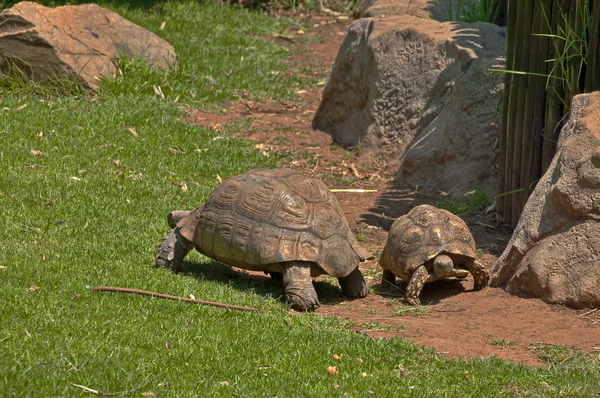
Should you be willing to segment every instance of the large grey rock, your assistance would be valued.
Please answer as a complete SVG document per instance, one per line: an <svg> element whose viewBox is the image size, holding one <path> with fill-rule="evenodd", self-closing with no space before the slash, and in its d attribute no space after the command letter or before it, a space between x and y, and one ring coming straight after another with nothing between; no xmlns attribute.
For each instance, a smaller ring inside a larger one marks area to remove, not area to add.
<svg viewBox="0 0 600 398"><path fill-rule="evenodd" d="M39 80L69 76L83 83L90 88L97 88L101 78L105 76L114 76L116 72L115 59L120 56L139 57L151 64L165 69L175 63L175 51L171 45L154 34L130 22L113 12L93 4L48 8L32 2L21 2L0 13L0 67L6 68L9 63L17 65L29 78Z"/></svg>
<svg viewBox="0 0 600 398"><path fill-rule="evenodd" d="M475 187L475 180L491 194L495 185L495 170L493 155L498 138L500 121L498 109L503 91L503 75L489 73L489 67L503 68L504 42L504 29L491 24L441 23L431 19L404 14L381 18L363 18L352 24L338 54L330 79L324 90L322 100L313 120L313 128L329 132L337 142L350 146L359 144L368 152L375 152L390 159L399 159L401 163L398 175L398 182L410 185L418 185L421 191L443 191L453 196L461 196Z"/></svg>
<svg viewBox="0 0 600 398"><path fill-rule="evenodd" d="M504 287L510 293L536 296L550 303L558 303L578 308L600 306L600 92L574 97L571 109L570 119L561 132L556 153L551 165L530 196L509 244L492 270L492 285Z"/></svg>

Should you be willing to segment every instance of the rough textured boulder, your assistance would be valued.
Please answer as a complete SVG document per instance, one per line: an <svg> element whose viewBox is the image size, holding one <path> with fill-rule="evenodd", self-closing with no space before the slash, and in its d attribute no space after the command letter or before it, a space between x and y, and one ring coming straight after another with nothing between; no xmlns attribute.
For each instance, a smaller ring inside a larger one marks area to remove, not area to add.
<svg viewBox="0 0 600 398"><path fill-rule="evenodd" d="M432 18L436 20L444 20L447 14L444 8L448 4L446 0L441 5L439 2L430 0L360 0L355 15L360 18L382 17L407 14L423 18ZM457 0L452 0L455 8Z"/></svg>
<svg viewBox="0 0 600 398"><path fill-rule="evenodd" d="M313 120L313 128L330 133L337 142L350 146L359 144L369 152L376 152L401 161L398 177L400 183L420 186L420 191L443 191L453 196L461 196L475 187L475 180L491 194L494 189L495 170L493 155L498 139L500 121L498 109L503 91L503 75L488 72L491 67L503 68L504 42L504 29L491 24L441 23L431 19L405 14L381 18L366 18L355 21L350 28L338 54L330 79L324 90L322 100Z"/></svg>
<svg viewBox="0 0 600 398"><path fill-rule="evenodd" d="M512 294L536 296L550 303L557 303L579 308L600 306L600 91L595 93L577 96L573 99L570 118L560 135L557 152L551 165L534 190L527 203L509 244L492 270L492 285L502 287Z"/></svg>
<svg viewBox="0 0 600 398"><path fill-rule="evenodd" d="M107 76L114 76L116 71L115 60L118 56L140 57L149 63L165 69L175 63L175 51L171 45L154 34L128 21L117 14L93 4L48 8L32 2L21 2L0 13L0 67L6 67L11 63L19 67L31 79L44 79L69 76L83 83L90 88L97 88L100 78Z"/></svg>
<svg viewBox="0 0 600 398"><path fill-rule="evenodd" d="M431 17L433 8L438 8L428 0L360 0L356 13L356 16L360 18L381 17L388 17L396 15L402 15L407 14L419 17L426 18Z"/></svg>

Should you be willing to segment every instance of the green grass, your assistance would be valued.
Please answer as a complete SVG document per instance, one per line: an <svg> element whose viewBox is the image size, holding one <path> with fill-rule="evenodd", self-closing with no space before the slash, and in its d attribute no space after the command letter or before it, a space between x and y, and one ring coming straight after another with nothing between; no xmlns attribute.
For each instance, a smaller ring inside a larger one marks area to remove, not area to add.
<svg viewBox="0 0 600 398"><path fill-rule="evenodd" d="M470 23L479 21L490 22L491 16L491 12L494 0L435 0L436 4L440 7L443 13L445 21L461 21Z"/></svg>
<svg viewBox="0 0 600 398"><path fill-rule="evenodd" d="M488 194L475 183L476 187L472 194L461 200L459 199L443 199L436 201L435 206L439 208L444 209L454 214L460 215L463 214L481 211L485 210L492 202L491 198L487 195Z"/></svg>
<svg viewBox="0 0 600 398"><path fill-rule="evenodd" d="M135 6L139 3L101 3L165 37L175 46L179 57L178 69L160 73L137 62L121 60L122 77L113 82L105 82L96 96L59 82L34 85L10 76L1 78L0 119L0 293L0 397L90 397L81 386L107 393L143 388L124 397L153 392L163 397L226 396L367 396L371 390L375 396L444 396L448 397L514 395L525 390L530 396L593 396L600 386L597 366L589 360L577 368L530 369L494 359L448 360L402 339L374 340L348 331L352 327L343 320L310 314L291 315L281 299L283 287L267 278L254 279L192 252L179 275L153 267L154 250L167 229L165 216L169 210L192 208L203 202L217 183L217 174L224 178L258 167L275 167L281 157L273 153L268 158L246 141L186 123L184 109L190 106L222 110L225 101L241 96L277 100L294 100L293 93L301 81L281 74L257 76L255 71L284 70L288 51L258 38L260 34L284 29L286 23L260 13L192 1L155 2L152 8ZM260 308L260 313L245 313L133 295L93 292L88 288L99 285L130 287ZM315 286L320 294L340 287L318 282ZM165 99L154 94L154 85L161 86ZM336 365L338 375L327 374L327 367ZM163 19L167 27L162 33L157 29Z"/></svg>

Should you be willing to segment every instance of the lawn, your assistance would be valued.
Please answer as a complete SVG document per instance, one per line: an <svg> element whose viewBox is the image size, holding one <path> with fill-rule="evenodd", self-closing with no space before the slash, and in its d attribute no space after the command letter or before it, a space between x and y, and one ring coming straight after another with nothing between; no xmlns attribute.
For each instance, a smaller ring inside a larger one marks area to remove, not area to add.
<svg viewBox="0 0 600 398"><path fill-rule="evenodd" d="M186 108L221 111L228 100L294 101L294 93L310 82L283 74L290 51L262 38L283 32L292 21L275 19L263 13L196 1L138 2L99 3L167 39L176 48L179 64L175 70L160 73L135 61L121 61L122 77L104 82L100 91L93 95L66 85L33 85L5 75L0 80L0 243L0 397L89 397L89 389L109 393L135 390L125 396L197 397L212 396L315 396L416 396L478 397L487 396L598 396L600 373L592 361L574 358L559 366L532 369L493 359L451 360L403 339L375 340L353 333L349 322L312 314L290 314L282 299L282 286L269 280L257 281L197 254L188 255L184 273L178 275L153 267L154 250L167 230L166 215L169 210L198 207L218 182L217 175L224 178L258 167L276 167L283 154L265 157L248 142L186 122ZM100 285L129 287L259 308L261 312L247 313L132 295L92 292L89 288ZM320 282L316 290L338 289L336 285ZM166 98L157 96L152 86L160 86ZM337 373L326 370L335 365Z"/></svg>

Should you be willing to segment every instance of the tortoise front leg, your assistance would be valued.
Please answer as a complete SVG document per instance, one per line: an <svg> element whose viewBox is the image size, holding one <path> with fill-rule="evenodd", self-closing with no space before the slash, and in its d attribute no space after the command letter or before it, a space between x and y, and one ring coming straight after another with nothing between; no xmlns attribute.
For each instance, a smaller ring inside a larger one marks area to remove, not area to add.
<svg viewBox="0 0 600 398"><path fill-rule="evenodd" d="M420 265L414 272L407 287L404 302L410 305L420 305L420 301L419 297L423 287L427 280L429 276L427 269L424 265Z"/></svg>
<svg viewBox="0 0 600 398"><path fill-rule="evenodd" d="M472 274L474 281L474 290L481 290L489 284L489 273L486 267L482 264L475 260L465 264L464 267Z"/></svg>
<svg viewBox="0 0 600 398"><path fill-rule="evenodd" d="M320 304L312 282L311 273L311 263L307 262L296 261L283 264L283 279L286 301L294 310L301 311L314 311Z"/></svg>
<svg viewBox="0 0 600 398"><path fill-rule="evenodd" d="M338 278L341 288L345 295L350 298L362 298L367 296L368 292L368 287L364 278L361 272L357 267L347 276L342 278Z"/></svg>
<svg viewBox="0 0 600 398"><path fill-rule="evenodd" d="M158 247L156 257L155 265L158 267L170 268L175 272L179 272L184 258L190 250L188 242L184 243L184 238L179 235L177 228L168 233Z"/></svg>

